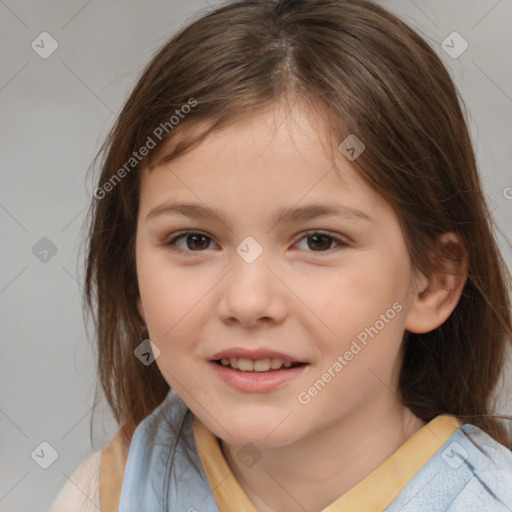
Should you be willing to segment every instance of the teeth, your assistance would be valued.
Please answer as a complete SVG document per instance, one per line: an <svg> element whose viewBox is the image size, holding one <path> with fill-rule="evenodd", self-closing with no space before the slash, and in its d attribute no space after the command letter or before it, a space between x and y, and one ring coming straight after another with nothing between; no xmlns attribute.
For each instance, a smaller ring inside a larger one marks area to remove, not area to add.
<svg viewBox="0 0 512 512"><path fill-rule="evenodd" d="M265 358L257 360L252 360L244 357L240 358L233 357L229 358L222 358L221 361L222 366L230 366L234 369L237 369L241 371L252 372L268 372L270 369L275 370L282 368L280 367L290 368L294 364L290 361L285 361L278 358Z"/></svg>
<svg viewBox="0 0 512 512"><path fill-rule="evenodd" d="M252 371L254 370L254 366L253 362L249 359L245 358L239 358L238 361L238 369L244 371Z"/></svg>
<svg viewBox="0 0 512 512"><path fill-rule="evenodd" d="M277 369L281 367L283 363L284 362L280 359L276 358L272 358L271 360L270 367L273 369Z"/></svg>
<svg viewBox="0 0 512 512"><path fill-rule="evenodd" d="M254 361L253 366L254 371L259 371L264 372L269 370L270 368L270 361L269 357L264 359Z"/></svg>

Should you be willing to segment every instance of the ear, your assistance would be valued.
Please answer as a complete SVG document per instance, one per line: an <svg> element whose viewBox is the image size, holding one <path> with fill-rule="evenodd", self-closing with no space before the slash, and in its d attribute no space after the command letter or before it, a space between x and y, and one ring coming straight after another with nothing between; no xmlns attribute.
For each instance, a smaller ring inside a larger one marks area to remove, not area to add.
<svg viewBox="0 0 512 512"><path fill-rule="evenodd" d="M136 300L136 304L141 320L143 326L146 326L146 319L144 310L142 302L140 296L138 296Z"/></svg>
<svg viewBox="0 0 512 512"><path fill-rule="evenodd" d="M419 290L415 292L406 320L405 329L414 333L424 333L432 331L444 323L456 307L467 279L467 254L458 236L453 233L445 233L439 237L437 255L434 256L435 264L433 272L427 277L423 276L423 281Z"/></svg>

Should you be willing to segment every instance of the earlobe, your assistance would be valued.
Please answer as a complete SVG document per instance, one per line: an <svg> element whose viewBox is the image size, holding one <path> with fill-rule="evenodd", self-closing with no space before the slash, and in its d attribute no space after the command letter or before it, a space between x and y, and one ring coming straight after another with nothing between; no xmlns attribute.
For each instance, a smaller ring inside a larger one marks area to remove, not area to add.
<svg viewBox="0 0 512 512"><path fill-rule="evenodd" d="M467 256L459 237L453 233L445 233L439 237L440 252L436 259L436 265L434 271L424 281L414 296L406 320L405 329L414 333L425 333L434 330L446 321L457 305L462 293L467 277Z"/></svg>

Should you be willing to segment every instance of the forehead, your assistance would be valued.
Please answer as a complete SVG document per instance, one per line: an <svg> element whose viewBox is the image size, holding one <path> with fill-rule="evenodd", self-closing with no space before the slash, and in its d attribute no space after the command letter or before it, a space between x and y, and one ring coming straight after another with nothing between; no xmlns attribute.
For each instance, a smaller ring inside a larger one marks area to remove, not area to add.
<svg viewBox="0 0 512 512"><path fill-rule="evenodd" d="M165 142L161 145L151 154L145 164L145 170L151 170L175 159L174 153L176 149L185 146L188 153L190 146L197 147L197 142L202 142L202 146L213 146L225 136L232 143L238 140L242 141L249 135L249 131L254 128L253 135L259 138L263 145L267 145L269 140L277 135L283 136L283 129L290 134L299 129L304 128L305 124L312 125L316 141L324 145L327 151L331 150L331 132L321 114L326 107L313 100L307 102L299 97L289 94L278 101L249 112L230 113L223 119L213 117L201 118L187 117L170 135ZM202 135L215 125L221 123L221 125L208 135L205 139ZM231 139L232 133L228 132L230 127L234 128L237 134L236 139ZM309 139L312 133L308 133Z"/></svg>
<svg viewBox="0 0 512 512"><path fill-rule="evenodd" d="M346 214L350 209L364 212L369 216L383 201L357 174L355 167L329 142L321 119L305 109L274 107L243 118L213 133L189 151L174 159L143 170L141 184L141 211L147 213L169 202L203 203L206 208L215 208L219 211L231 204L239 214L265 206L266 212L271 204L276 216L284 218L286 207L329 203L344 209Z"/></svg>

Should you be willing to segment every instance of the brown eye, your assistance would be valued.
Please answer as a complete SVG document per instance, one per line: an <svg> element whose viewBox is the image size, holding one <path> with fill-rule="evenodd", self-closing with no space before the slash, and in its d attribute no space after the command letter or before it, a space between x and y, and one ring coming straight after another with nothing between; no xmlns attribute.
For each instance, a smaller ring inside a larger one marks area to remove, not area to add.
<svg viewBox="0 0 512 512"><path fill-rule="evenodd" d="M207 249L211 241L211 238L201 233L188 231L186 232L182 232L164 244L168 246L175 247L180 252L202 252ZM178 244L184 239L184 244Z"/></svg>
<svg viewBox="0 0 512 512"><path fill-rule="evenodd" d="M324 235L312 235L308 237L309 242L307 246L313 250L319 249L320 250L327 250L331 248L332 240L331 238Z"/></svg>
<svg viewBox="0 0 512 512"><path fill-rule="evenodd" d="M207 241L205 244L205 240L208 238L203 235L197 234L193 234L191 235L187 235L185 239L187 247L192 250L198 249L202 249L206 248L209 244Z"/></svg>
<svg viewBox="0 0 512 512"><path fill-rule="evenodd" d="M339 238L335 236L329 234L317 232L312 232L306 234L300 241L306 240L306 248L301 249L310 252L326 252L333 248L332 246L333 242L338 246L333 249L348 245L348 244Z"/></svg>

